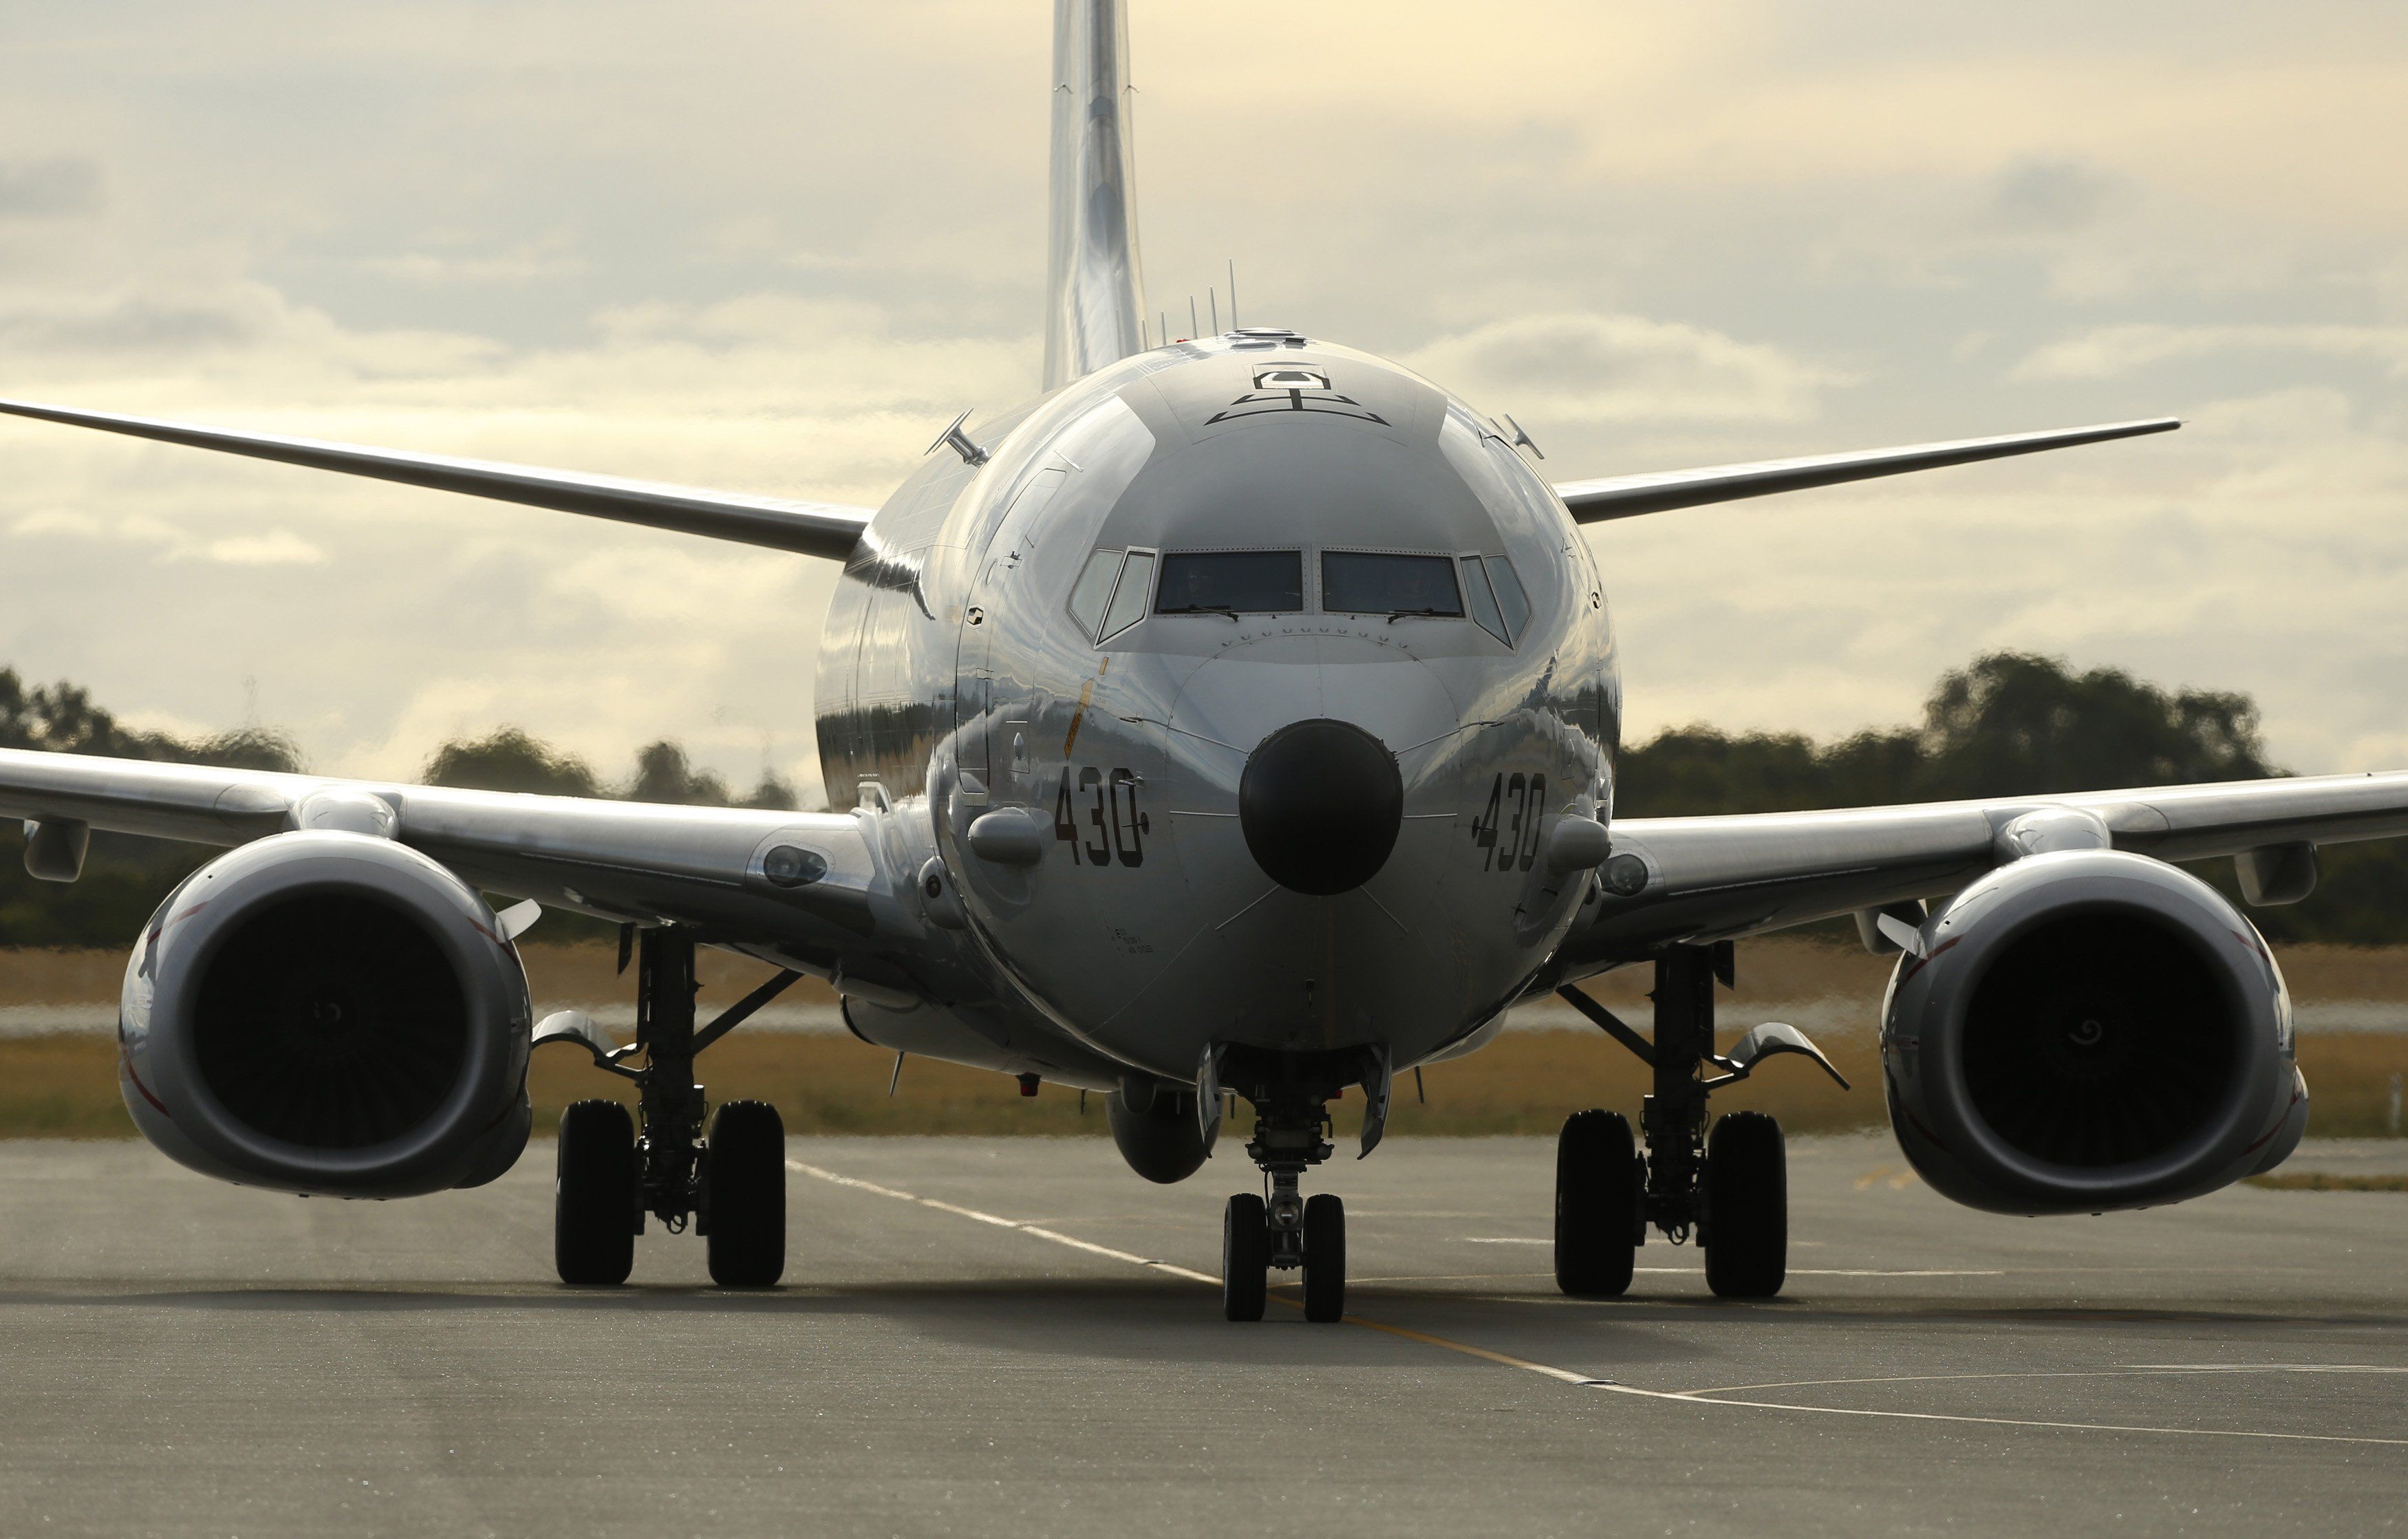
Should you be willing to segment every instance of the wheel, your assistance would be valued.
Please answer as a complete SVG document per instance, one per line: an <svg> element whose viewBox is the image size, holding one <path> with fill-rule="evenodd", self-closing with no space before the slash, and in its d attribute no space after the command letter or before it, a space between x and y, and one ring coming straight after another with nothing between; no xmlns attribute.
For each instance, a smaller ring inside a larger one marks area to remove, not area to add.
<svg viewBox="0 0 2408 1539"><path fill-rule="evenodd" d="M1233 1321L1259 1321L1264 1316L1270 1254L1268 1225L1264 1199L1252 1193L1230 1196L1225 1210L1223 1292L1225 1318Z"/></svg>
<svg viewBox="0 0 2408 1539"><path fill-rule="evenodd" d="M1578 1297L1609 1297L1624 1295L1632 1281L1635 1247L1641 1235L1640 1170L1630 1126L1621 1115L1598 1109L1576 1113L1565 1122L1558 1143L1554 1246L1556 1281L1562 1293Z"/></svg>
<svg viewBox="0 0 2408 1539"><path fill-rule="evenodd" d="M760 1101L738 1100L722 1105L712 1118L705 1153L703 1199L708 1215L707 1244L709 1270L714 1281L724 1287L767 1287L778 1283L785 1265L785 1154L782 1119L774 1106Z"/></svg>
<svg viewBox="0 0 2408 1539"><path fill-rule="evenodd" d="M1734 1113L1716 1119L1709 1134L1703 1192L1705 1223L1702 1232L1708 1283L1716 1295L1733 1298L1765 1298L1778 1294L1785 1279L1786 1217L1785 1159L1781 1131L1775 1118L1760 1113Z"/></svg>
<svg viewBox="0 0 2408 1539"><path fill-rule="evenodd" d="M631 1273L637 1215L638 1178L633 1121L626 1108L613 1101L591 1100L571 1104L564 1113L560 1123L555 1206L555 1264L563 1282L579 1285L618 1285Z"/></svg>
<svg viewBox="0 0 2408 1539"><path fill-rule="evenodd" d="M1312 1196L1306 1201L1303 1222L1305 1313L1307 1320L1324 1323L1340 1321L1344 1314L1346 1269L1345 1224L1342 1201L1338 1196L1325 1193Z"/></svg>

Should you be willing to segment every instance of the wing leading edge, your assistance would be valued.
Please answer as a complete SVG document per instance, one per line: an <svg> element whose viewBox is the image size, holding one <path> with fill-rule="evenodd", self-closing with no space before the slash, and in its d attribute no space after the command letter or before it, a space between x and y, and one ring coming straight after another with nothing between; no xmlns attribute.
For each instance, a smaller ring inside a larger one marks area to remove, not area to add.
<svg viewBox="0 0 2408 1539"><path fill-rule="evenodd" d="M1845 810L1613 821L1611 837L1615 856L1636 855L1648 866L1645 888L1627 898L1605 894L1568 939L1556 963L1568 979L1584 976L1670 942L1764 933L1899 902L1950 896L2008 856L2000 845L2007 827L2027 813L2063 808L2090 814L2104 825L2115 848L2172 861L2243 855L2286 845L2336 843L2408 835L2408 770Z"/></svg>
<svg viewBox="0 0 2408 1539"><path fill-rule="evenodd" d="M851 554L874 511L852 506L772 498L497 463L226 429L0 398L0 413L70 424L171 443L510 502L839 560Z"/></svg>
<svg viewBox="0 0 2408 1539"><path fill-rule="evenodd" d="M390 837L432 857L478 887L614 920L692 927L701 938L824 976L843 975L856 992L908 1000L912 995L910 947L917 927L897 904L877 850L856 815L676 806L462 790L0 749L0 815L229 847L295 829L356 824L352 813L369 798L392 810ZM770 880L768 853L786 845L816 855L822 874L795 885Z"/></svg>
<svg viewBox="0 0 2408 1539"><path fill-rule="evenodd" d="M2068 429L1557 483L1555 489L1580 523L1590 523L2047 451L2174 430L2183 425L2178 419L2160 418Z"/></svg>

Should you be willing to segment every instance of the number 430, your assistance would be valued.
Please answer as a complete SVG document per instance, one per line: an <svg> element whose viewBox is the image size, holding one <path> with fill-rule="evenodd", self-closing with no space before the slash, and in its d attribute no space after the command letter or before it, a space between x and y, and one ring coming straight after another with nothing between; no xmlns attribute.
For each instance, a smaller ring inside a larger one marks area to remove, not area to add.
<svg viewBox="0 0 2408 1539"><path fill-rule="evenodd" d="M1539 834L1546 802L1546 781L1544 776L1516 772L1508 775L1500 772L1495 779L1484 812L1475 818L1471 828L1473 842L1484 852L1484 870L1527 872L1532 867L1538 853Z"/></svg>

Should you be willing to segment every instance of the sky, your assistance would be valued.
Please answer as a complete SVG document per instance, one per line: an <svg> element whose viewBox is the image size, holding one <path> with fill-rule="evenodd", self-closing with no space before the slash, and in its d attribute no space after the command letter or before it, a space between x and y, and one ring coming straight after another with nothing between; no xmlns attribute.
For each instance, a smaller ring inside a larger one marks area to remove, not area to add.
<svg viewBox="0 0 2408 1539"><path fill-rule="evenodd" d="M1236 263L1240 315L1393 356L1529 430L1562 480L2171 414L2179 435L1601 525L1589 532L1617 612L1630 739L1684 723L1831 734L1913 720L1940 671L2003 647L2256 697L2274 759L2303 772L2408 766L2408 9L2390 0L1934 6L1896 1L1132 3L1140 237L1153 305L1181 311ZM958 410L994 413L1034 393L1041 360L1050 8L1032 0L316 4L0 0L0 395L789 496L876 504ZM200 733L254 721L288 729L322 771L405 778L446 738L519 725L624 776L639 744L668 736L739 784L769 768L817 792L810 675L834 573L824 562L13 420L0 423L0 666L84 683L136 725Z"/></svg>

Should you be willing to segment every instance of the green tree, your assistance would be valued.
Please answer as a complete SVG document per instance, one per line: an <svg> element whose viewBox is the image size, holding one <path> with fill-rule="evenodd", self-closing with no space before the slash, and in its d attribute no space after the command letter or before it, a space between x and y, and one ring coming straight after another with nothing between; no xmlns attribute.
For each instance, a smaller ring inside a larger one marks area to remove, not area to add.
<svg viewBox="0 0 2408 1539"><path fill-rule="evenodd" d="M480 739L452 741L437 750L421 773L426 784L456 788L592 798L601 793L593 770L579 757L552 748L520 727L504 726Z"/></svg>

